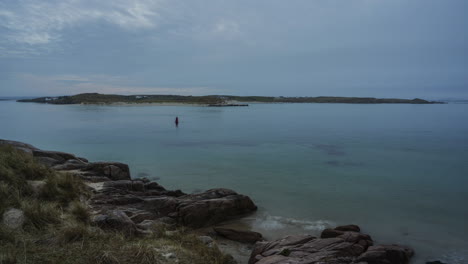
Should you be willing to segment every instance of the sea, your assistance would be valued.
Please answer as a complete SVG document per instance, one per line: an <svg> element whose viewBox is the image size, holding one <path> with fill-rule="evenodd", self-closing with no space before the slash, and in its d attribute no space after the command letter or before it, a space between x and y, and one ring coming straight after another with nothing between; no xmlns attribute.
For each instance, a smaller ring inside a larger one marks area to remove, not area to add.
<svg viewBox="0 0 468 264"><path fill-rule="evenodd" d="M25 142L42 149L70 152L93 161L117 161L129 164L133 177L145 177L155 180L167 188L193 193L219 187L228 188L251 197L259 208L258 212L242 220L253 230L261 232L268 240L291 234L306 234L319 235L324 228L347 224L357 224L379 244L403 244L414 248L416 253L412 263L423 263L434 260L452 264L468 263L468 102L424 105L400 104L251 104L247 107L223 107L143 105L57 105L15 102L11 101L0 101L0 138ZM177 116L180 122L176 128L174 121Z"/></svg>

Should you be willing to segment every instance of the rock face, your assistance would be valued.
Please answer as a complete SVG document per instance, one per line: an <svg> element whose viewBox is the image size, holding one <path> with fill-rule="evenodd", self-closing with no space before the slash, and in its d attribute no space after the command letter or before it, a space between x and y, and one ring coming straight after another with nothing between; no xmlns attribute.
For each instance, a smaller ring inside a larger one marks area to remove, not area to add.
<svg viewBox="0 0 468 264"><path fill-rule="evenodd" d="M255 242L263 240L263 238L261 234L257 232L240 230L231 229L229 228L215 227L214 230L217 234L230 240L232 240L244 243L255 243Z"/></svg>
<svg viewBox="0 0 468 264"><path fill-rule="evenodd" d="M187 195L179 191L168 191L164 189L147 189L147 185L140 181L115 181L113 182L105 182L102 189L92 198L91 203L94 208L104 212L113 208L117 208L127 213L135 223L139 223L145 220L154 220L162 218L168 218L181 225L197 228L211 225L242 216L253 211L257 208L250 198L227 189L213 189L197 195Z"/></svg>
<svg viewBox="0 0 468 264"><path fill-rule="evenodd" d="M85 167L84 171L89 171L91 175L100 176L102 175L112 180L129 180L131 179L130 175L130 171L128 165L126 164L115 162L97 162L93 163L90 163Z"/></svg>
<svg viewBox="0 0 468 264"><path fill-rule="evenodd" d="M183 196L176 200L180 201L177 206L177 216L179 223L192 227L200 227L212 225L255 211L257 208L250 198L246 196L238 194L232 190L226 189L212 189L202 193Z"/></svg>
<svg viewBox="0 0 468 264"><path fill-rule="evenodd" d="M0 139L0 145L9 145L17 149L26 153L32 154L33 152L33 150L37 150L38 149L29 144L24 143L16 141L4 140Z"/></svg>
<svg viewBox="0 0 468 264"><path fill-rule="evenodd" d="M312 236L290 236L279 240L268 242L257 242L249 260L249 264L320 264L324 263L337 264L400 264L407 264L414 253L411 249L403 246L393 245L385 245L373 246L373 242L370 236L359 232L361 228L354 226L339 227L335 229L327 229L323 231L320 239Z"/></svg>
<svg viewBox="0 0 468 264"><path fill-rule="evenodd" d="M3 213L3 218L2 216L3 221L3 225L11 229L17 229L22 227L24 223L25 219L25 217L23 211L18 209L12 208Z"/></svg>
<svg viewBox="0 0 468 264"><path fill-rule="evenodd" d="M94 223L105 228L122 229L126 232L132 233L137 229L135 225L148 220L161 220L195 228L217 224L223 221L241 217L258 209L250 198L228 189L213 189L202 193L188 195L178 190L167 190L156 182L152 182L145 178L132 180L128 165L117 162L89 162L86 158L81 158L69 153L54 151L46 151L38 149L31 145L14 141L0 140L0 144L6 144L30 154L38 161L44 165L58 171L66 171L84 179L89 182L90 187L95 188L95 193L89 204L97 215Z"/></svg>

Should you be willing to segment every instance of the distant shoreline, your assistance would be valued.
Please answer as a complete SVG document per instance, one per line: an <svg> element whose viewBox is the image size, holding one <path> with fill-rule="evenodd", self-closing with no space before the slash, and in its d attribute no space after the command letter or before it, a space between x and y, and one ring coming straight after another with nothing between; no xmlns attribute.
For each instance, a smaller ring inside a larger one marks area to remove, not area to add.
<svg viewBox="0 0 468 264"><path fill-rule="evenodd" d="M327 96L311 97L278 97L256 96L242 96L220 95L196 96L164 95L120 95L89 93L70 96L46 97L42 97L31 99L21 99L16 102L29 102L51 104L87 104L110 105L160 105L164 106L169 105L200 106L219 105L219 106L231 104L239 102L248 103L336 103L359 104L441 104L444 102L429 101L417 98L413 99L382 98L364 97L331 97Z"/></svg>

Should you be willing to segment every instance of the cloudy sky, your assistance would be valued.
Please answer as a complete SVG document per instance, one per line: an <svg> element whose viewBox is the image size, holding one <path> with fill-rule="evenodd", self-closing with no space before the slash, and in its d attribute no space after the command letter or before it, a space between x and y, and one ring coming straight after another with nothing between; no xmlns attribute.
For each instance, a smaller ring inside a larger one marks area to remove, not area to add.
<svg viewBox="0 0 468 264"><path fill-rule="evenodd" d="M105 1L77 0L0 0L0 96L17 96L62 95L90 92L132 94L215 94L309 96L332 95L416 98L468 97L468 0L229 0L113 0Z"/></svg>

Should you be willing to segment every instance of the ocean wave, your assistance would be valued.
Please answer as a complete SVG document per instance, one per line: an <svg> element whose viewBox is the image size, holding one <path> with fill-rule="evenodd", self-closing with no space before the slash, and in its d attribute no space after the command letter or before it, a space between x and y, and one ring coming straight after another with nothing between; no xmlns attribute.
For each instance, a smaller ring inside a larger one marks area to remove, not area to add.
<svg viewBox="0 0 468 264"><path fill-rule="evenodd" d="M442 263L459 264L464 264L468 263L468 250L452 250L448 252L447 252L440 257L439 259Z"/></svg>
<svg viewBox="0 0 468 264"><path fill-rule="evenodd" d="M255 228L259 229L268 230L291 230L304 231L317 233L322 231L323 229L331 227L335 225L333 222L325 220L304 220L285 217L277 216L273 216L266 214L256 217L252 224Z"/></svg>

